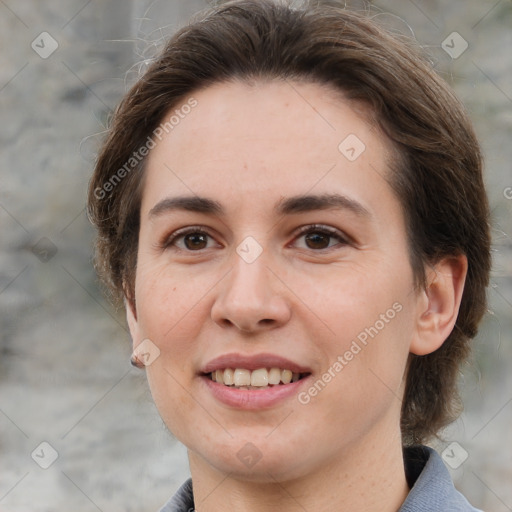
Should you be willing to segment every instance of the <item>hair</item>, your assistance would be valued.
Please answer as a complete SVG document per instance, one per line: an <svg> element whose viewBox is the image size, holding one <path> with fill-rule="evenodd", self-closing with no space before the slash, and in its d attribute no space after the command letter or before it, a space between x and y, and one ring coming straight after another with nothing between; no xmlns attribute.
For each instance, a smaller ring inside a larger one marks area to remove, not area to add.
<svg viewBox="0 0 512 512"><path fill-rule="evenodd" d="M424 356L410 355L401 414L402 441L404 446L426 442L457 417L460 407L457 385L459 368L469 355L470 342L486 309L486 290L490 269L490 236L488 203L482 176L482 160L478 142L464 108L446 83L437 74L415 40L387 31L370 15L327 3L307 1L298 6L270 0L240 0L222 3L208 9L175 34L147 70L123 98L113 116L107 137L99 154L89 188L88 214L98 231L96 247L96 269L116 297L134 303L140 210L145 158L140 156L166 114L199 90L213 84L237 80L286 80L317 83L341 92L347 100L367 105L375 121L397 154L388 179L402 206L406 225L411 265L417 286L425 286L425 266L434 265L444 257L466 255L468 262L468 271L458 316L454 329L439 350Z"/></svg>

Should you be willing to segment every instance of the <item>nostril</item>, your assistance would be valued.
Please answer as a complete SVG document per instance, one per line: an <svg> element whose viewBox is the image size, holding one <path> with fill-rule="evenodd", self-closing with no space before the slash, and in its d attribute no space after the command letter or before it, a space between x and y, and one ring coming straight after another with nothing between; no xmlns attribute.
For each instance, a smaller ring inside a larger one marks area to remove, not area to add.
<svg viewBox="0 0 512 512"><path fill-rule="evenodd" d="M217 322L221 327L228 328L237 327L241 332L250 333L256 332L259 328L260 329L276 325L277 323L275 319L271 318L263 318L259 320L255 323L250 322L250 319L244 319L245 321L236 322L231 319L224 317L226 318L219 318Z"/></svg>

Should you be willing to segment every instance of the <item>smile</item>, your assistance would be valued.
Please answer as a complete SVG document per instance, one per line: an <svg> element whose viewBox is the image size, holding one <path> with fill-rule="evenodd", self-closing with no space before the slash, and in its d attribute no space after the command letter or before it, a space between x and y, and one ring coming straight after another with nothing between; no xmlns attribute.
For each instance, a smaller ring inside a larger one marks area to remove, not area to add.
<svg viewBox="0 0 512 512"><path fill-rule="evenodd" d="M216 401L235 409L248 410L259 410L275 407L294 397L305 386L312 376L312 369L289 359L275 354L267 353L251 354L227 353L214 358L201 367L198 373L204 391Z"/></svg>
<svg viewBox="0 0 512 512"><path fill-rule="evenodd" d="M270 387L284 385L297 381L307 375L306 373L293 372L289 369L275 368L260 368L252 371L247 369L239 368L234 369L230 368L223 369L219 369L209 374L212 381L231 387L238 389L264 389Z"/></svg>

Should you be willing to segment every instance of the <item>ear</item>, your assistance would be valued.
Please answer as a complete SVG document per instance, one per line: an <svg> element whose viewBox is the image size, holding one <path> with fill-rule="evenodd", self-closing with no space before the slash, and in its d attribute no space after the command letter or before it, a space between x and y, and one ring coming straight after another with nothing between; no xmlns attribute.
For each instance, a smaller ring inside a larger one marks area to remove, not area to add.
<svg viewBox="0 0 512 512"><path fill-rule="evenodd" d="M426 287L418 293L416 327L414 336L410 346L410 352L417 355L425 355L431 353L440 348L452 331L456 322L462 297L468 267L466 255L445 257L433 267L429 267L427 271Z"/></svg>
<svg viewBox="0 0 512 512"><path fill-rule="evenodd" d="M129 328L132 340L133 349L135 349L140 342L141 338L141 335L137 318L137 314L135 304L133 300L130 300L125 297L124 302L126 313L127 321Z"/></svg>

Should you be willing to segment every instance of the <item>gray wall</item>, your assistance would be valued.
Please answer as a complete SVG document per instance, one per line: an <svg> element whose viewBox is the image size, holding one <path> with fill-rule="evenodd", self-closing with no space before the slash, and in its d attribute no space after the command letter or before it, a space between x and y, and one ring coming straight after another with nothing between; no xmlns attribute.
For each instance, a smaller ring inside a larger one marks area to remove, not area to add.
<svg viewBox="0 0 512 512"><path fill-rule="evenodd" d="M153 405L142 373L129 367L130 343L122 312L114 310L101 293L90 263L93 233L84 212L86 186L108 116L125 90L125 86L143 67L143 60L152 56L162 35L169 35L206 2L196 1L57 0L50 2L4 0L0 4L0 311L0 510L5 511L155 511L188 475L186 452L166 431ZM457 485L476 506L496 512L512 510L512 320L512 258L511 225L512 201L506 191L512 184L512 4L511 0L400 1L373 1L390 26L412 31L421 43L429 47L438 69L454 87L469 109L486 154L486 177L493 215L495 257L489 311L475 345L475 363L465 369L463 381L466 412L436 446L441 452L454 441L468 454L468 459L451 473ZM455 30L468 42L468 49L454 60L440 45ZM49 57L53 42L48 36L37 37L47 31L59 46ZM42 467L52 462L53 449L59 457L46 470ZM31 48L32 40L42 57Z"/></svg>

